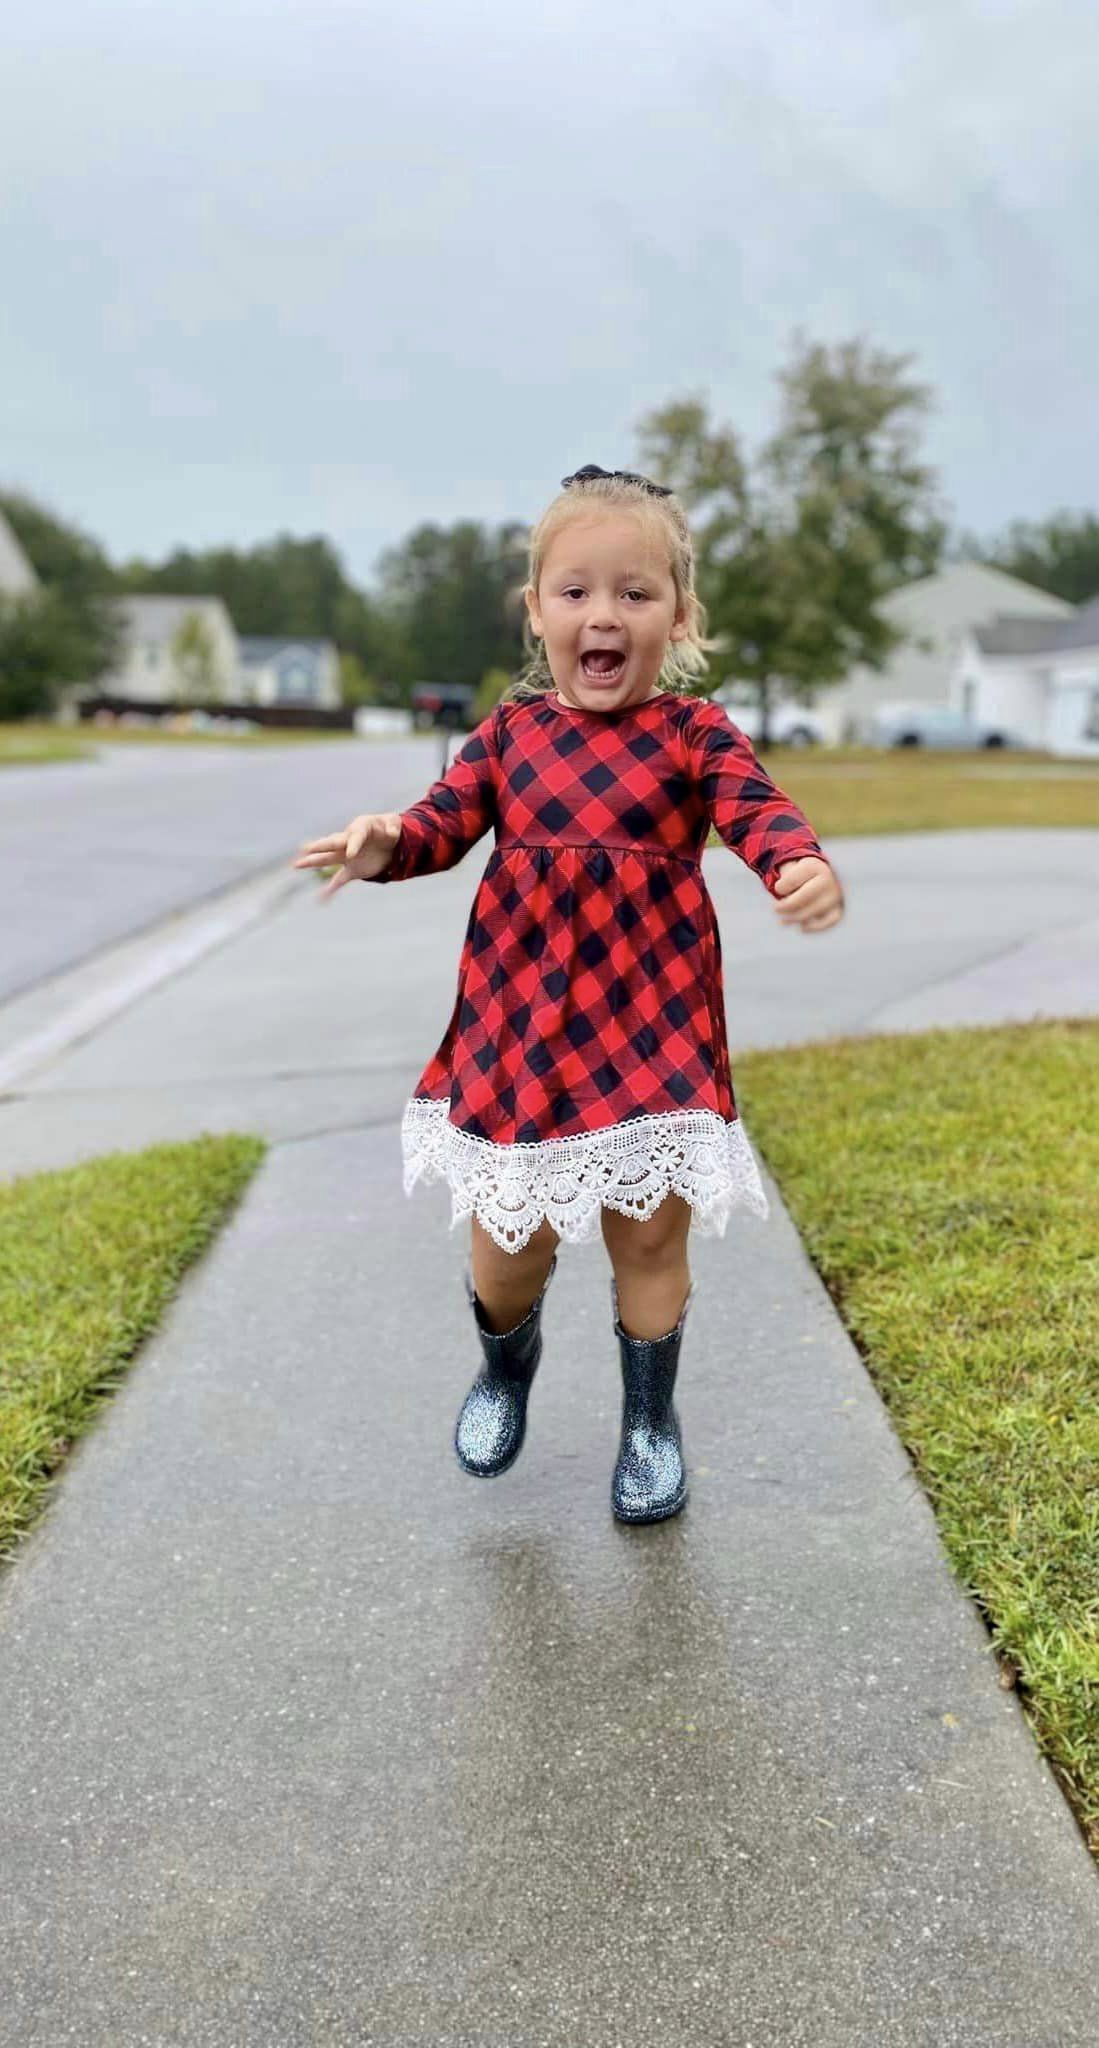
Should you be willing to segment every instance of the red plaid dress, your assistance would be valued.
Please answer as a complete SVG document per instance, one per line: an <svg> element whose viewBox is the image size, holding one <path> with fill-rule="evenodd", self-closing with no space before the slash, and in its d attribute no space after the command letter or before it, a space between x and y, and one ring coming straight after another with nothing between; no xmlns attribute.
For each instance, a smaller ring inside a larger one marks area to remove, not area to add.
<svg viewBox="0 0 1099 2048"><path fill-rule="evenodd" d="M725 1029L721 944L700 860L711 825L772 892L781 863L808 854L826 858L805 817L768 775L747 740L719 704L671 691L607 713L579 709L548 692L540 698L504 700L467 738L444 775L403 816L392 860L377 882L397 881L449 868L492 827L496 838L472 906L460 958L454 1011L404 1110L401 1133L406 1195L420 1181L446 1180L452 1192L451 1227L474 1212L502 1249L519 1251L545 1217L568 1242L596 1237L601 1205L644 1218L673 1190L690 1204L701 1233L723 1235L733 1205L767 1216L767 1198L734 1102Z"/></svg>

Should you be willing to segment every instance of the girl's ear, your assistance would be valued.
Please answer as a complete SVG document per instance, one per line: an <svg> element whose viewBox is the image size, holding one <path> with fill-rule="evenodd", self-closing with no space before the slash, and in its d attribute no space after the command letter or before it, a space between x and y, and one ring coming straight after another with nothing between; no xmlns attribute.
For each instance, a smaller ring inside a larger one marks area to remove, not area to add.
<svg viewBox="0 0 1099 2048"><path fill-rule="evenodd" d="M541 616L536 593L528 584L524 589L524 597L532 628L536 634L541 634Z"/></svg>
<svg viewBox="0 0 1099 2048"><path fill-rule="evenodd" d="M675 641L683 639L689 631L689 621L686 606L679 606L676 611L673 624L669 631L669 639Z"/></svg>

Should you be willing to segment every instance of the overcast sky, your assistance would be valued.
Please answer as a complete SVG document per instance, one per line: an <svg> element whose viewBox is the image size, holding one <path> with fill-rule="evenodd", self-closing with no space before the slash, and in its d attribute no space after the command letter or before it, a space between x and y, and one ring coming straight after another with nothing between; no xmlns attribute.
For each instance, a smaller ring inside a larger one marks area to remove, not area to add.
<svg viewBox="0 0 1099 2048"><path fill-rule="evenodd" d="M27 490L98 535L114 555L325 531L359 580L371 581L379 552L422 521L531 519L571 468L637 461L636 419L673 396L702 391L752 447L774 424L774 374L796 325L825 341L860 333L915 360L939 398L926 445L956 523L983 533L1060 508L1099 509L1098 11L1091 0L739 0L551 0L547 13L511 0L223 0L37 1L6 18L0 89L0 482Z"/></svg>

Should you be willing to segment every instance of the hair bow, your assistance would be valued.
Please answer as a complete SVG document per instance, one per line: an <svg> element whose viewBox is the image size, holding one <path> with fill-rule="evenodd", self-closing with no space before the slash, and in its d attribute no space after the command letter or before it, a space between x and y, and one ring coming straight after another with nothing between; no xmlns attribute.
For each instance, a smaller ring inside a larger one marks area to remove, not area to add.
<svg viewBox="0 0 1099 2048"><path fill-rule="evenodd" d="M662 486L639 474L622 470L608 471L595 464L589 464L561 480L562 487L566 488L574 484L581 484L598 478L613 477L639 484L654 495L673 495L671 488Z"/></svg>

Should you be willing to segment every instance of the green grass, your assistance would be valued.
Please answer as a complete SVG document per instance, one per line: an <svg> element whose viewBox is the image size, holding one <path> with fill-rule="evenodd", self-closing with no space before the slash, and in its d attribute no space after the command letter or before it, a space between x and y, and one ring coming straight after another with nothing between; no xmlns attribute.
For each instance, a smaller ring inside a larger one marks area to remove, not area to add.
<svg viewBox="0 0 1099 2048"><path fill-rule="evenodd" d="M1069 761L1034 752L963 752L857 748L809 749L774 747L761 756L770 776L809 818L823 845L832 836L1018 826L1099 827L1099 761Z"/></svg>
<svg viewBox="0 0 1099 2048"><path fill-rule="evenodd" d="M73 1442L85 1433L120 1382L139 1344L156 1327L182 1276L221 1227L267 1151L263 1139L231 1133L110 1155L70 1168L26 1176L0 1186L0 1558L8 1557L45 1502L52 1477Z"/></svg>
<svg viewBox="0 0 1099 2048"><path fill-rule="evenodd" d="M180 733L144 728L96 727L88 723L77 726L28 721L0 723L0 767L55 761L79 760L94 761L103 745L198 746L206 744L229 745L245 749L316 742L356 741L360 744L379 744L380 735L356 735L353 731L312 728L261 728L247 735L229 735L206 731Z"/></svg>
<svg viewBox="0 0 1099 2048"><path fill-rule="evenodd" d="M209 729L179 732L148 727L95 727L89 724L83 728L97 744L118 745L189 746L209 744L228 745L243 749L305 743L347 741L365 744L378 739L379 735L358 735L351 729L262 727L245 734L222 733Z"/></svg>
<svg viewBox="0 0 1099 2048"><path fill-rule="evenodd" d="M847 1039L739 1056L733 1079L748 1129L776 1179L804 1244L861 1353L931 1501L953 1569L983 1610L1006 1680L1013 1683L1094 1853L1099 1856L1099 1227L1099 1021L1088 1019Z"/></svg>
<svg viewBox="0 0 1099 2048"><path fill-rule="evenodd" d="M93 748L75 736L75 728L31 721L0 723L0 767L39 764L45 762L95 759Z"/></svg>

